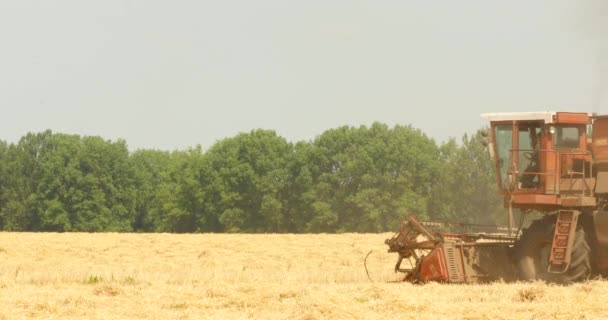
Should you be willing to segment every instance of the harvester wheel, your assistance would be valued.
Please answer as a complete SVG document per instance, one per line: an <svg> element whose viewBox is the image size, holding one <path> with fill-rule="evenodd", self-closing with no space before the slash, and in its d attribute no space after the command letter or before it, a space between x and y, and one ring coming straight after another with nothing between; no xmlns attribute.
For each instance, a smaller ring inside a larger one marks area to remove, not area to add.
<svg viewBox="0 0 608 320"><path fill-rule="evenodd" d="M551 244L554 232L555 224L555 219L541 219L532 223L529 228L524 231L520 239L515 246L514 256L520 279L525 281L542 280L555 283L569 283L583 280L589 277L591 273L590 252L591 252L584 229L580 226L577 227L574 239L570 265L567 271L563 273L548 273L548 267Z"/></svg>

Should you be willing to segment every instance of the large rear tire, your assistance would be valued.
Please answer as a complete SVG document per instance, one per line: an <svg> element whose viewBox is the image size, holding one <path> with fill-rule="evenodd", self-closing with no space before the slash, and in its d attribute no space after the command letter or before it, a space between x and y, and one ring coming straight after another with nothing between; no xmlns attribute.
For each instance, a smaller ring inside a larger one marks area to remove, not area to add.
<svg viewBox="0 0 608 320"><path fill-rule="evenodd" d="M579 225L577 228L574 239L570 265L567 271L563 273L548 273L548 267L551 245L554 233L555 223L555 219L545 218L532 223L529 228L524 231L520 239L515 246L514 257L520 280L528 281L541 280L554 283L568 283L580 281L587 279L591 274L590 249L584 229Z"/></svg>

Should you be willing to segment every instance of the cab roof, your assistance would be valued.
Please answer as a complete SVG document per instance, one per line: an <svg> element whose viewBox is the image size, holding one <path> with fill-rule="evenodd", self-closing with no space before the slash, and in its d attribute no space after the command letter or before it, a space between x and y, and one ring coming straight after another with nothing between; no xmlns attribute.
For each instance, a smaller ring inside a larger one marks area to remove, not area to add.
<svg viewBox="0 0 608 320"><path fill-rule="evenodd" d="M509 121L536 120L542 120L545 124L558 123L586 123L591 115L587 113L560 112L554 111L539 111L537 112L524 112L502 113L487 113L481 114L482 118L491 122Z"/></svg>

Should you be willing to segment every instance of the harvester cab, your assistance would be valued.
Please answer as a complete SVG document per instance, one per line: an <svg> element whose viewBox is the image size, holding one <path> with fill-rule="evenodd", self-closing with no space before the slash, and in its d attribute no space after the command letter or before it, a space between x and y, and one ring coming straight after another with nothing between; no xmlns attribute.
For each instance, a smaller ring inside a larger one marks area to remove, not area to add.
<svg viewBox="0 0 608 320"><path fill-rule="evenodd" d="M433 233L424 228L430 224L410 218L392 238L387 240L389 251L400 253L395 270L406 273L406 280L417 282L437 281L454 283L488 281L499 279L540 280L562 283L578 281L597 275L608 276L608 212L605 208L608 198L608 116L599 116L586 113L545 111L541 112L495 113L481 115L490 125L485 137L490 157L495 162L498 193L503 195L505 208L509 209L509 226L506 233L453 234L439 232ZM520 209L523 217L532 212L542 213L542 217L520 232L513 232L513 209ZM414 261L409 269L400 268L403 260Z"/></svg>
<svg viewBox="0 0 608 320"><path fill-rule="evenodd" d="M594 195L595 182L592 164L593 160L587 141L587 127L591 128L592 118L586 113L544 112L484 114L481 116L490 121L489 143L490 153L494 157L499 192L504 195L505 204L514 208L554 211L562 207L593 207L597 204Z"/></svg>

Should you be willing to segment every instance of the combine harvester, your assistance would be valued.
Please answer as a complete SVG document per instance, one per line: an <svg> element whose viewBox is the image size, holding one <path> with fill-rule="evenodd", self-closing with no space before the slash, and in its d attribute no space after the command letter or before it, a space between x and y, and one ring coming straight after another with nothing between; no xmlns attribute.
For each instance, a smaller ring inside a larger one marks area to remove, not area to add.
<svg viewBox="0 0 608 320"><path fill-rule="evenodd" d="M504 234L481 233L458 234L428 231L424 224L413 218L402 222L400 231L386 241L390 251L400 254L394 271L405 272L407 281L420 282L472 283L499 280L541 280L558 283L569 283L600 275L608 276L608 210L606 206L608 198L608 115L603 116L566 112L485 113L481 116L491 123L485 139L490 158L494 161L499 192L504 196L504 206L509 209L509 230ZM532 211L543 213L543 218L533 221L527 229L514 231L513 209L521 209L522 218ZM403 260L411 262L411 268L402 268Z"/></svg>

